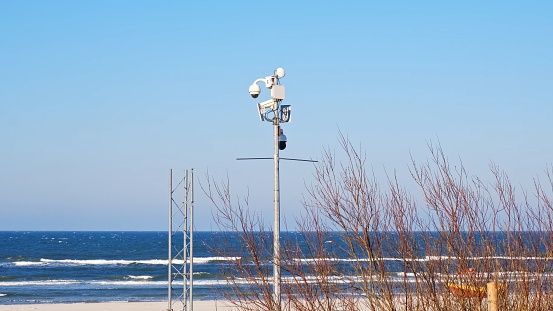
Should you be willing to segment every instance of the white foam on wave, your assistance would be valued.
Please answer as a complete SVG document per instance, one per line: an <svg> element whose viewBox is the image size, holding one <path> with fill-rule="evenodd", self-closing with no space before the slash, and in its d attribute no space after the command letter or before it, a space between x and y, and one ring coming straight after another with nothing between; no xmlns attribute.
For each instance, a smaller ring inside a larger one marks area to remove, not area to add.
<svg viewBox="0 0 553 311"><path fill-rule="evenodd" d="M38 262L16 262L15 265L37 265L52 264L75 265L129 265L133 264L154 265L168 265L168 260L157 259L145 260L117 260L95 259L84 260L74 259L47 259L43 258ZM233 261L240 260L242 257L196 257L192 259L194 264L205 264L216 261ZM172 260L172 264L184 264L184 260Z"/></svg>
<svg viewBox="0 0 553 311"><path fill-rule="evenodd" d="M63 279L46 280L24 281L9 281L0 283L2 287L38 287L45 288L54 287L54 288L62 286L65 288L85 288L89 286L96 287L118 288L125 287L138 287L142 286L151 287L165 287L168 285L166 280L153 281L151 276L129 276L130 279L126 280L85 280ZM194 284L200 286L211 286L223 284L227 282L215 279L200 279L198 280L194 280ZM174 282L174 285L183 285L182 280ZM244 282L248 283L245 279Z"/></svg>
<svg viewBox="0 0 553 311"><path fill-rule="evenodd" d="M0 284L4 287L33 286L47 287L50 286L69 286L73 285L76 286L91 285L96 286L141 286L146 285L150 286L152 285L165 286L167 283L167 281L159 281L137 280L115 281L108 281L96 280L92 281L76 280L51 280L29 281L21 281L3 282Z"/></svg>
<svg viewBox="0 0 553 311"><path fill-rule="evenodd" d="M146 280L153 279L153 276L150 276L146 275L140 276L128 275L127 277L131 279L138 280Z"/></svg>
<svg viewBox="0 0 553 311"><path fill-rule="evenodd" d="M46 259L42 258L40 261L41 263L52 264L58 264L81 265L125 265L138 264L161 265L167 265L168 260L156 260L158 259L150 260L116 260L94 259L87 260L65 259L58 260L52 259Z"/></svg>
<svg viewBox="0 0 553 311"><path fill-rule="evenodd" d="M193 263L196 264L205 264L213 262L221 261L234 261L241 260L241 257L221 257L216 256L212 257L194 257L193 259ZM174 264L184 264L184 260L172 260L173 265Z"/></svg>
<svg viewBox="0 0 553 311"><path fill-rule="evenodd" d="M93 281L85 284L91 284L97 286L143 286L145 285L150 286L154 285L161 286L166 286L167 282L168 281L157 281L137 280L130 280L126 281Z"/></svg>
<svg viewBox="0 0 553 311"><path fill-rule="evenodd" d="M457 258L445 256L438 256L427 256L419 258L403 258L395 257L369 258L334 258L330 257L322 258L297 258L293 259L293 261L305 263L314 263L326 261L327 262L367 262L376 261L417 262L443 261L450 260L458 260ZM549 261L553 260L553 258L549 257L525 257L521 256L517 257L501 256L490 256L488 257L468 257L464 259L469 260L475 260L473 261L488 259L510 260L531 261Z"/></svg>
<svg viewBox="0 0 553 311"><path fill-rule="evenodd" d="M19 281L5 282L1 282L2 286L42 286L61 285L72 285L81 283L80 281L72 280L42 280L40 281Z"/></svg>
<svg viewBox="0 0 553 311"><path fill-rule="evenodd" d="M42 258L40 261L19 261L13 262L13 265L20 266L57 265L100 265L130 265L134 264L149 265L162 265L167 266L169 261L164 259L138 260L118 260L96 259L89 259L85 260L77 259L46 259ZM313 264L321 261L334 262L370 262L375 260L392 261L413 261L424 262L446 260L455 260L455 258L450 258L446 256L427 256L419 258L401 258L389 257L368 259L370 258L295 258L294 261L301 262L305 264ZM192 260L194 264L206 264L214 262L225 262L241 260L241 257L226 257L215 256L211 257L196 257ZM553 259L546 257L515 257L495 256L486 258L490 259L511 260L529 260L540 261ZM184 260L172 260L172 263L177 265L184 264ZM466 260L482 260L484 257L470 257Z"/></svg>
<svg viewBox="0 0 553 311"><path fill-rule="evenodd" d="M12 262L16 266L30 266L45 265L45 263L41 262L23 261Z"/></svg>
<svg viewBox="0 0 553 311"><path fill-rule="evenodd" d="M7 294L0 293L0 297L5 296L7 296Z"/></svg>
<svg viewBox="0 0 553 311"><path fill-rule="evenodd" d="M207 263L215 261L236 261L241 259L241 257L196 257L194 258L193 259L193 263L200 264Z"/></svg>

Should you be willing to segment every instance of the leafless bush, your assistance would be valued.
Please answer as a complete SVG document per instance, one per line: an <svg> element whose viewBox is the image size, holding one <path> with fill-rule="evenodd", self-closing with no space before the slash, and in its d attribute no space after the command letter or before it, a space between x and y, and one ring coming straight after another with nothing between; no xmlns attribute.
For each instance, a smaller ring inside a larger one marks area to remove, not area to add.
<svg viewBox="0 0 553 311"><path fill-rule="evenodd" d="M222 257L236 258L231 266L224 266L223 274L228 285L222 293L229 302L243 310L276 310L276 304L273 298L272 291L271 266L266 264L272 260L270 243L272 242L270 233L266 231L263 222L252 214L248 208L248 197L242 200L238 198L233 200L230 190L230 184L227 177L226 182L216 183L207 175L207 185L200 185L215 206L214 214L221 236L216 240L223 244L214 245L213 249ZM235 243L237 238L240 243Z"/></svg>
<svg viewBox="0 0 553 311"><path fill-rule="evenodd" d="M430 159L422 164L412 160L410 171L423 200L418 202L400 183L394 174L380 184L368 167L363 149L355 147L342 135L340 141L345 161L336 161L339 157L326 149L315 169L316 182L308 188L308 197L303 201L304 212L297 220L298 235L282 242L281 270L286 272L286 280L282 282L283 306L288 309L299 310L470 310L481 307L486 283L494 281L500 284L501 310L553 310L553 272L553 169L547 168L545 183L536 178L532 192L516 189L505 173L494 165L489 166L494 180L486 182L468 173L461 161L451 162L439 146L429 144ZM275 310L270 277L272 269L263 263L272 262L269 231L247 210L247 198L240 203L232 203L228 181L218 185L212 182L204 189L216 207L215 218L221 229L236 232L245 247L225 256L249 254L248 264L238 260L226 273L231 290L226 297L235 305L244 310ZM248 286L236 281L237 277L247 282ZM222 249L228 253L229 243Z"/></svg>

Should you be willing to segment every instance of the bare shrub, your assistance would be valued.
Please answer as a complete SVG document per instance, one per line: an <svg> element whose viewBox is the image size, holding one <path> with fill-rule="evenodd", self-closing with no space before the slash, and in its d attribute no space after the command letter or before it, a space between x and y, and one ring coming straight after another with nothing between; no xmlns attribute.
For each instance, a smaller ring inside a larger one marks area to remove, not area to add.
<svg viewBox="0 0 553 311"><path fill-rule="evenodd" d="M230 190L230 184L227 177L226 182L216 183L207 175L207 184L200 186L215 206L214 215L221 236L217 240L220 244L213 246L213 250L220 256L225 257L235 258L232 265L224 266L223 274L228 285L222 294L231 304L243 310L276 310L276 304L273 298L272 291L271 266L266 263L272 261L272 241L270 232L266 231L263 222L252 214L248 208L248 198L241 200L237 198L233 200ZM239 240L238 247L235 240Z"/></svg>
<svg viewBox="0 0 553 311"><path fill-rule="evenodd" d="M553 310L553 204L550 196L553 191L553 169L547 168L545 183L536 178L532 193L516 189L505 173L494 165L489 165L494 180L488 183L468 173L461 161L451 162L439 146L429 144L430 158L424 163L411 162L410 173L423 200L418 202L400 183L394 174L380 184L368 167L363 149L354 147L348 139L341 134L340 141L345 161L338 161L335 153L325 150L314 171L315 183L307 188L308 194L303 203L303 213L296 221L299 232L281 241L281 269L286 273L282 285L283 307L292 310L470 310L484 307L485 287L488 282L498 282L501 295L500 310ZM215 219L222 230L235 232L245 247L231 251L229 242L219 252L228 256L243 256L247 253L250 258L237 261L225 273L230 290L226 295L231 303L243 310L275 310L272 292L271 268L266 263L272 263L271 232L265 229L261 221L250 214L246 199L232 203L228 181L217 185L212 180L204 190L216 207Z"/></svg>

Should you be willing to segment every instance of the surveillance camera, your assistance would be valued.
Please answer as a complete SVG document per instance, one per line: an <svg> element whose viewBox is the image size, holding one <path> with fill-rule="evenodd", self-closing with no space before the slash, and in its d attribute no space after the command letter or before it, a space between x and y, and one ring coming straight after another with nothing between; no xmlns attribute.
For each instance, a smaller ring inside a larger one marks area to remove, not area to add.
<svg viewBox="0 0 553 311"><path fill-rule="evenodd" d="M286 148L287 138L282 129L280 129L280 134L278 138L278 144L279 150L284 150Z"/></svg>
<svg viewBox="0 0 553 311"><path fill-rule="evenodd" d="M260 89L259 85L258 85L254 83L249 88L249 92L253 99L258 97L260 93Z"/></svg>

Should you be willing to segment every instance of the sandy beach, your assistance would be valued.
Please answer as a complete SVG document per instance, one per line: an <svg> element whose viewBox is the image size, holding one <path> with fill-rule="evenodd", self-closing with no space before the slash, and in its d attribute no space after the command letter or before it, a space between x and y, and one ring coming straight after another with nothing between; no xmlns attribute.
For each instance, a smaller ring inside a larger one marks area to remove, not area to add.
<svg viewBox="0 0 553 311"><path fill-rule="evenodd" d="M167 302L111 302L109 303L86 303L64 304L35 304L13 305L0 305L0 311L27 311L31 310L42 311L165 311L169 308ZM221 310L226 311L236 310L236 309L228 306L225 301L218 301L212 300L210 301L194 301L193 305L194 310L203 311L217 311ZM182 311L182 305L176 305L172 307L174 311Z"/></svg>

